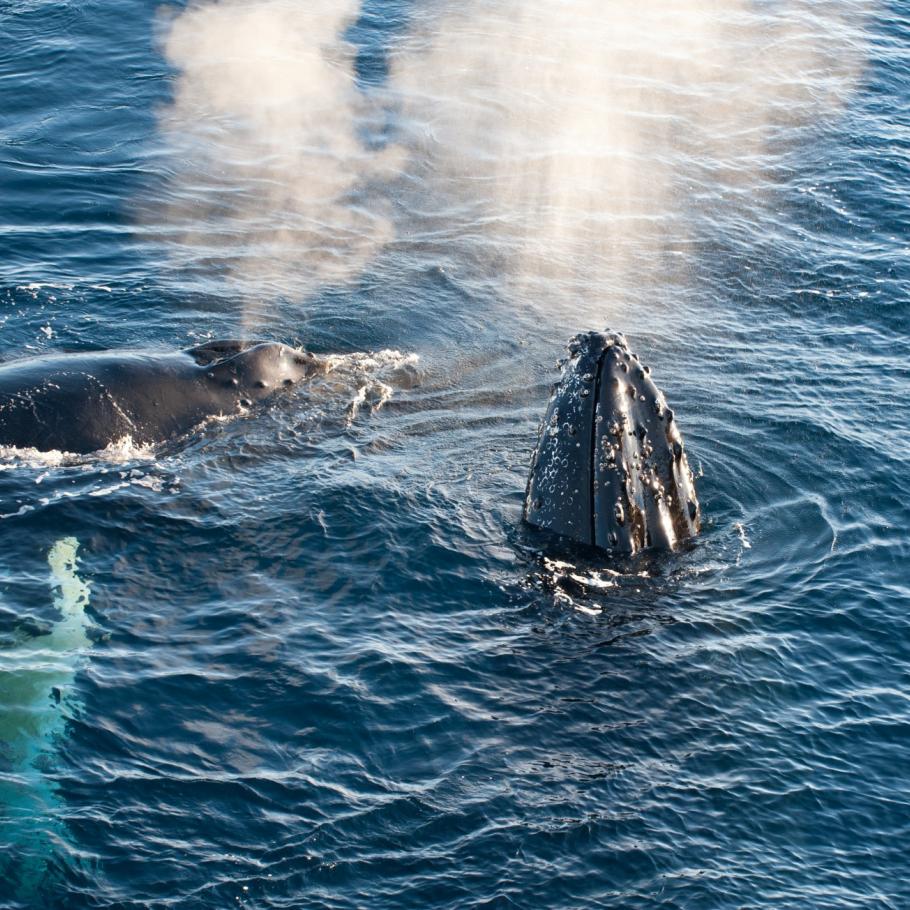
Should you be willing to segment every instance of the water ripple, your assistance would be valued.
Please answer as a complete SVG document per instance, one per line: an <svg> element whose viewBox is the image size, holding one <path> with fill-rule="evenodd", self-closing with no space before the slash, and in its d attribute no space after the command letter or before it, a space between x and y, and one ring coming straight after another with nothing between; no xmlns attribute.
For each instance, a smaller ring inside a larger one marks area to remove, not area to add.
<svg viewBox="0 0 910 910"><path fill-rule="evenodd" d="M156 13L154 4L15 0L0 10L8 52L0 64L6 109L0 132L4 256L0 284L0 358L143 344L173 348L250 333L346 357L332 378L254 416L204 427L177 446L83 458L0 452L0 648L40 643L61 619L47 557L61 539L76 539L92 641L65 697L65 723L26 768L13 769L0 749L0 795L31 787L43 810L0 809L0 907L172 908L733 907L904 908L910 716L908 362L907 15L867 0L687 3L452 3L198 2ZM612 564L519 526L527 465L562 343L578 329L608 325L627 333L680 415L706 519L703 535L682 553ZM366 364L354 351L414 351L420 362Z"/></svg>

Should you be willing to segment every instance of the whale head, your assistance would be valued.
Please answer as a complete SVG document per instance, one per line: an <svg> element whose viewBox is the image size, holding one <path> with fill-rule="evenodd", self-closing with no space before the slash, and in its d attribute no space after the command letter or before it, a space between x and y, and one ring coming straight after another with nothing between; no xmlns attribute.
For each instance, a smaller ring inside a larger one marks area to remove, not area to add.
<svg viewBox="0 0 910 910"><path fill-rule="evenodd" d="M274 342L215 341L187 351L205 372L208 380L233 391L244 400L256 401L264 399L280 389L290 387L300 381L326 371L324 360L316 355Z"/></svg>
<svg viewBox="0 0 910 910"><path fill-rule="evenodd" d="M593 332L576 336L568 345L569 356L562 362L562 374L549 404L531 464L524 510L525 522L615 554L633 554L648 547L670 550L700 530L700 511L693 478L673 412L651 378L649 369L631 352L623 335Z"/></svg>

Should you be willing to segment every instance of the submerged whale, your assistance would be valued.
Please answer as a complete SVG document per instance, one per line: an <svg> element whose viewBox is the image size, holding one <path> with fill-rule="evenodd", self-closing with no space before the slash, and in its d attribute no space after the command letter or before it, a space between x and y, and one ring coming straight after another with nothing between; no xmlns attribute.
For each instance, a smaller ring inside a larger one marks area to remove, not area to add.
<svg viewBox="0 0 910 910"><path fill-rule="evenodd" d="M63 808L54 777L60 747L65 744L68 720L80 710L76 687L77 674L88 662L91 644L88 608L90 588L77 572L78 541L70 536L56 541L47 557L55 607L60 617L43 635L19 634L10 646L0 647L0 846L0 893L16 900L15 906L42 906L41 891L51 886L54 873L52 855L65 833L61 817Z"/></svg>
<svg viewBox="0 0 910 910"><path fill-rule="evenodd" d="M523 517L527 523L615 554L634 554L645 548L671 550L700 531L700 508L679 429L663 395L650 378L650 369L642 365L622 335L591 332L577 336L568 344L569 357L562 362L562 373L541 426L539 440L532 458Z"/></svg>
<svg viewBox="0 0 910 910"><path fill-rule="evenodd" d="M0 445L90 454L128 436L137 444L157 443L182 435L209 417L237 413L283 388L326 370L323 358L274 342L214 341L180 352L109 351L52 355L19 360L0 365Z"/></svg>

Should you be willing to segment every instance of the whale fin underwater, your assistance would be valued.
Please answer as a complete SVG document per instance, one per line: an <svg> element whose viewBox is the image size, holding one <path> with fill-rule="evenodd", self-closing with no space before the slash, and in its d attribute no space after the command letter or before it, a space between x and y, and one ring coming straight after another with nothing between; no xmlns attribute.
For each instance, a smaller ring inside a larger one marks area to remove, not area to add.
<svg viewBox="0 0 910 910"><path fill-rule="evenodd" d="M110 351L56 354L13 361L0 366L0 445L85 454L103 449L126 436L139 445L156 444L182 435L209 418L237 413L289 386L327 370L325 359L275 342L215 341L179 352Z"/></svg>
<svg viewBox="0 0 910 910"><path fill-rule="evenodd" d="M78 540L69 536L56 541L48 555L51 588L55 592L54 605L60 617L45 635L30 635L0 652L0 879L18 900L29 906L46 880L54 841L61 835L60 804L54 785L44 772L54 764L54 753L65 733L67 719L78 706L72 688L77 672L84 666L91 643L88 617L89 585L77 575Z"/></svg>
<svg viewBox="0 0 910 910"><path fill-rule="evenodd" d="M621 334L590 332L573 337L568 346L569 357L562 361L562 372L541 425L538 443L532 458L525 499L524 519L528 524L616 555L633 555L645 549L671 550L700 531L701 514L693 477L675 417L666 400Z"/></svg>

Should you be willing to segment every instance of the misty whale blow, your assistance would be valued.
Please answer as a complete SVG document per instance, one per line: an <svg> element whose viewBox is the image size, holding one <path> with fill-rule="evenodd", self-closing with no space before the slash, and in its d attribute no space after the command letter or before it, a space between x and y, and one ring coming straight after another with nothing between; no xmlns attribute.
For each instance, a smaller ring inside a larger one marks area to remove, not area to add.
<svg viewBox="0 0 910 910"><path fill-rule="evenodd" d="M568 344L569 356L563 363L563 372L542 422L538 444L532 459L524 510L524 521L582 543L619 554L633 554L644 548L674 549L678 542L699 533L700 509L679 430L664 397L650 378L650 369L641 364L622 335L592 332L577 336Z"/></svg>
<svg viewBox="0 0 910 910"><path fill-rule="evenodd" d="M137 444L157 443L181 435L211 416L234 414L288 386L325 370L324 362L316 356L273 342L230 341L211 342L180 352L108 351L51 355L19 360L0 366L0 445L81 453L97 451L128 435Z"/></svg>

